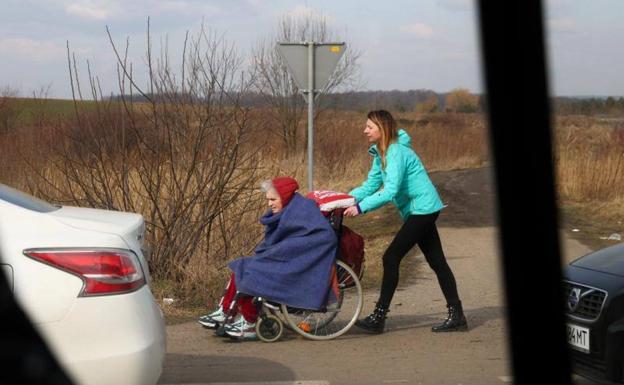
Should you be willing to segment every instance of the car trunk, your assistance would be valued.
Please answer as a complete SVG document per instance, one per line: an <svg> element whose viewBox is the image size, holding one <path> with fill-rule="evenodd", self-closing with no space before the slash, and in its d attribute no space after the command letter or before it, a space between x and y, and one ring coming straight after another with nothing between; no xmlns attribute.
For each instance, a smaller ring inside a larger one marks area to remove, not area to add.
<svg viewBox="0 0 624 385"><path fill-rule="evenodd" d="M95 231L118 235L123 239L130 249L138 256L145 274L149 281L149 270L143 244L145 235L145 225L143 217L139 214L97 209L63 206L61 209L47 214L55 218L59 221L75 228Z"/></svg>

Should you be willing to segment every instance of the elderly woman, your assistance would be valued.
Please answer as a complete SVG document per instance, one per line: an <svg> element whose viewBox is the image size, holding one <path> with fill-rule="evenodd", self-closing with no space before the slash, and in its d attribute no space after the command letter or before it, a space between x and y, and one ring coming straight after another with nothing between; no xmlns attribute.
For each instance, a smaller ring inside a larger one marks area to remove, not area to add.
<svg viewBox="0 0 624 385"><path fill-rule="evenodd" d="M256 307L252 302L252 297L264 297L272 301L298 308L317 310L325 306L329 292L331 275L337 251L337 238L335 232L320 212L315 202L295 192L299 187L295 179L288 177L279 177L262 184L269 209L259 220L265 227L265 235L263 241L256 247L254 255L237 259L229 263L232 274L224 295L216 311L199 319L199 323L208 328L215 328L227 318L225 314L230 308L236 293L240 292L233 310L239 312L241 316L238 321L226 326L226 333L234 338L255 339L255 323L258 316Z"/></svg>

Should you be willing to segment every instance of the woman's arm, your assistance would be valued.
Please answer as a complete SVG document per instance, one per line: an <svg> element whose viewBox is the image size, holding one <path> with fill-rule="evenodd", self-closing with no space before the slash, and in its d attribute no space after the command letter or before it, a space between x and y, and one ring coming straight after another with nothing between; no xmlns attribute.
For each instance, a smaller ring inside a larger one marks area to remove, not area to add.
<svg viewBox="0 0 624 385"><path fill-rule="evenodd" d="M355 197L357 203L378 191L381 186L383 182L381 172L381 163L379 158L375 157L370 171L369 171L367 179L363 182L361 186L356 188L349 192L349 195Z"/></svg>
<svg viewBox="0 0 624 385"><path fill-rule="evenodd" d="M405 172L405 164L403 151L388 151L386 158L386 176L383 190L376 192L373 194L366 197L357 204L363 214L376 209L393 200L399 191Z"/></svg>

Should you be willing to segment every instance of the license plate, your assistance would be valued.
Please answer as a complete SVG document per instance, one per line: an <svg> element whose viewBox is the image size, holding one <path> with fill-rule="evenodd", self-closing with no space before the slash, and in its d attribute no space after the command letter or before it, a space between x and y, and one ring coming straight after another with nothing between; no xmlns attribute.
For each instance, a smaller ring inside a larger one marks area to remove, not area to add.
<svg viewBox="0 0 624 385"><path fill-rule="evenodd" d="M568 343L572 348L586 353L590 353L590 330L587 328L572 324L568 323L567 325L567 337Z"/></svg>

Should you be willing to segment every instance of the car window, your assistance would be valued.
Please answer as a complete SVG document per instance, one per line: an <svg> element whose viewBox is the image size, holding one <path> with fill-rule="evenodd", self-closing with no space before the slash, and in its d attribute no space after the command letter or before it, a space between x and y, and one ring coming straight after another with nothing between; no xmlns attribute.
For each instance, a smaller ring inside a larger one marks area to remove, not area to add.
<svg viewBox="0 0 624 385"><path fill-rule="evenodd" d="M3 184L0 184L0 199L23 208L34 211L44 213L58 210L61 206L55 206L47 202L15 189Z"/></svg>

